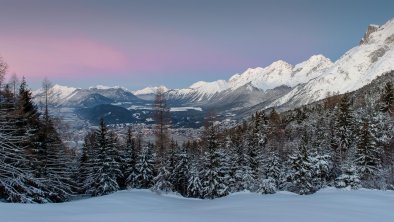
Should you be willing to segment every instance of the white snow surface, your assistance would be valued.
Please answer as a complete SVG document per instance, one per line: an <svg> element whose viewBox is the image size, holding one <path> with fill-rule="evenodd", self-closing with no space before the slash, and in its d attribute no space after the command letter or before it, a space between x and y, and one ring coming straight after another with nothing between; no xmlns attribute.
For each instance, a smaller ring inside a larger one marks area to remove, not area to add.
<svg viewBox="0 0 394 222"><path fill-rule="evenodd" d="M135 95L143 95L154 94L160 89L164 91L162 92L167 92L169 89L165 86L153 86L155 87L148 86L150 87L146 87L140 90L132 91L131 92Z"/></svg>
<svg viewBox="0 0 394 222"><path fill-rule="evenodd" d="M148 190L135 190L123 191L105 196L57 204L20 204L0 203L0 221L9 222L103 222L111 221L116 222L128 221L159 222L237 222L241 221L256 222L365 222L392 222L394 217L394 192L371 190L340 190L328 188L311 195L302 196L287 192L281 192L271 195L264 195L252 193L236 193L224 198L209 200L188 199L173 194L167 195L159 195Z"/></svg>

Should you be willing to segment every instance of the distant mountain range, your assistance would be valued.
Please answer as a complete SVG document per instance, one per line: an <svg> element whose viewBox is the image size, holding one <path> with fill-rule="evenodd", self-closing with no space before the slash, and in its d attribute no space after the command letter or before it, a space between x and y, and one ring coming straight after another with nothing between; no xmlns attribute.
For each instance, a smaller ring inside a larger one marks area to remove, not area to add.
<svg viewBox="0 0 394 222"><path fill-rule="evenodd" d="M165 86L149 87L135 91L130 91L122 87L112 87L98 86L87 89L80 89L56 85L51 88L51 101L53 105L60 106L84 108L91 108L98 105L107 104L118 105L128 108L132 106L148 106L154 98L154 94L158 88L162 88L166 93L169 106L185 106L200 107L204 111L215 111L224 117L235 116L242 119L238 114L259 109L275 107L281 110L285 110L318 101L329 96L354 91L368 84L377 77L394 69L394 18L382 26L370 25L367 30L359 45L346 52L341 58L334 62L322 55L315 55L303 62L295 65L279 60L264 68L259 67L248 69L242 73L233 75L227 80L219 80L211 82L199 81L186 88L178 89L169 89ZM37 102L41 101L42 90L37 90L34 94Z"/></svg>

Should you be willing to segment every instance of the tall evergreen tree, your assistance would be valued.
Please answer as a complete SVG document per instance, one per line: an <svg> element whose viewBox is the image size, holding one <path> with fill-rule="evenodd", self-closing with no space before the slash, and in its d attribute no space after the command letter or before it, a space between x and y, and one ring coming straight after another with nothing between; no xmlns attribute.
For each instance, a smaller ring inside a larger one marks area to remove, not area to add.
<svg viewBox="0 0 394 222"><path fill-rule="evenodd" d="M205 197L204 196L203 186L202 183L200 174L200 170L198 168L197 164L193 163L190 169L190 175L188 179L187 194L188 197L201 198Z"/></svg>
<svg viewBox="0 0 394 222"><path fill-rule="evenodd" d="M382 112L388 112L393 115L394 111L394 88L392 83L388 81L384 87L381 97L381 106L380 108Z"/></svg>
<svg viewBox="0 0 394 222"><path fill-rule="evenodd" d="M177 149L178 150L176 154L177 158L177 163L174 168L172 173L172 177L175 178L174 183L174 187L176 191L185 196L187 195L187 190L189 175L189 157L185 147L182 146Z"/></svg>
<svg viewBox="0 0 394 222"><path fill-rule="evenodd" d="M294 186L294 191L302 195L305 194L310 194L316 191L312 183L313 177L313 171L311 158L309 152L309 143L307 134L305 133L302 138L301 143L297 151L294 155L290 156L291 162L291 169L290 178Z"/></svg>
<svg viewBox="0 0 394 222"><path fill-rule="evenodd" d="M137 163L138 163L141 150L141 148L142 140L140 136L136 138L134 138L131 132L131 131L130 127L128 130L126 144L126 152L128 157L128 161L125 173L126 181L126 186L129 188L136 188L138 185L138 179L137 179L139 172L137 167Z"/></svg>
<svg viewBox="0 0 394 222"><path fill-rule="evenodd" d="M218 140L217 129L217 125L216 127L211 119L208 123L205 129L205 150L204 158L203 163L204 161L203 176L203 181L202 181L204 193L204 198L212 199L218 197L224 196L228 194L228 186L224 183L224 179L221 175L222 168L220 158L220 154L218 151L220 145Z"/></svg>
<svg viewBox="0 0 394 222"><path fill-rule="evenodd" d="M379 150L376 143L376 139L372 132L373 125L368 120L364 120L363 126L360 132L359 141L357 148L355 163L357 167L359 175L360 175L361 179L366 180L370 180L378 175L381 167L381 158Z"/></svg>
<svg viewBox="0 0 394 222"><path fill-rule="evenodd" d="M334 164L339 165L337 164L342 163L347 160L349 152L354 148L355 131L354 124L354 118L350 99L348 95L344 95L341 100L336 109L336 117L335 121L333 138L332 142L332 146L335 153L335 159Z"/></svg>
<svg viewBox="0 0 394 222"><path fill-rule="evenodd" d="M138 171L137 179L138 187L136 188L141 188L145 189L150 188L153 186L153 182L155 175L155 161L153 151L154 147L153 144L148 144L148 146L145 146L142 150L140 154L139 159L136 166Z"/></svg>
<svg viewBox="0 0 394 222"><path fill-rule="evenodd" d="M99 196L111 193L119 190L119 186L117 182L117 178L121 175L120 167L116 159L117 152L116 151L116 139L113 134L109 133L107 128L102 118L101 120L99 128L96 132L95 150L96 148L98 152L94 158L95 165L94 170L93 181L91 189L89 192L94 196Z"/></svg>

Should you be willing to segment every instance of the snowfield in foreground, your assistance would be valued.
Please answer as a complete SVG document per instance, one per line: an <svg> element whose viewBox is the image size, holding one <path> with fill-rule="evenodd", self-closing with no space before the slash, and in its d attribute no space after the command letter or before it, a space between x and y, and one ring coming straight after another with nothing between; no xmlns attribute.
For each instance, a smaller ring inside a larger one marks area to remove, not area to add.
<svg viewBox="0 0 394 222"><path fill-rule="evenodd" d="M394 192L388 191L366 190L358 190L354 191L331 189L325 189L313 195L302 196L286 192L281 192L271 195L262 195L250 193L237 193L220 199L210 200L187 199L174 195L158 195L147 190L138 190L124 191L105 196L58 204L18 204L0 203L0 222L26 222L72 222L76 221L91 222L119 222L130 221L153 222L157 221L180 222L214 222L249 221L301 222L316 221L321 222L358 221L356 222L369 221L377 222L394 220Z"/></svg>

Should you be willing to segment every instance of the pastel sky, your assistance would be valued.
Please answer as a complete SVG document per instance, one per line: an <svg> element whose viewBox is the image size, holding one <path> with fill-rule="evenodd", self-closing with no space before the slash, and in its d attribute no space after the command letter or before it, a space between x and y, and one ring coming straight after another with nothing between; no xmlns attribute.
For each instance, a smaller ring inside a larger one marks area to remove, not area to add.
<svg viewBox="0 0 394 222"><path fill-rule="evenodd" d="M394 0L329 0L197 0L78 0L0 0L0 54L10 66L9 72L25 76L33 88L38 87L43 78L47 77L54 83L78 87L86 87L98 84L109 85L119 85L134 89L162 84L172 88L185 87L198 80L228 79L231 75L241 72L250 67L265 66L280 58L295 65L315 54L322 54L334 61L349 49L357 45L369 24L382 24L394 17Z"/></svg>

